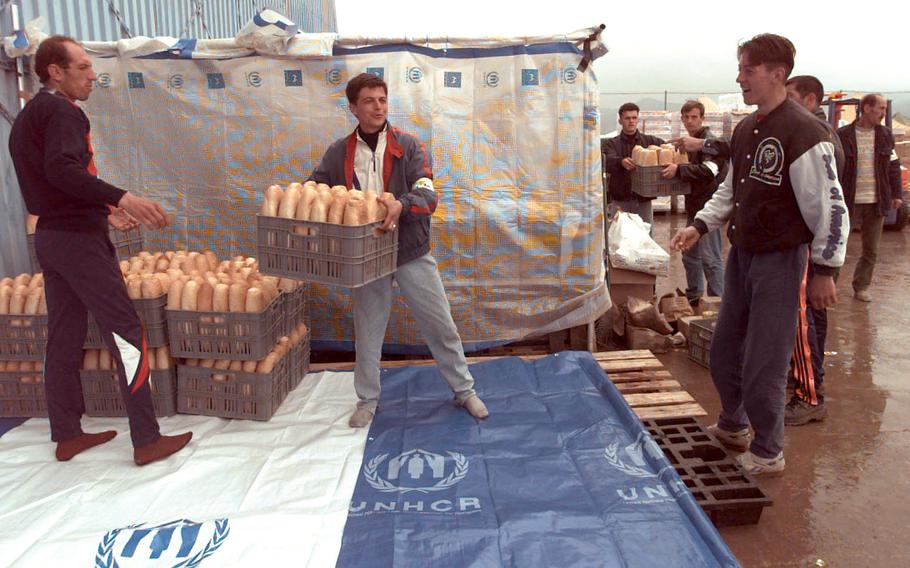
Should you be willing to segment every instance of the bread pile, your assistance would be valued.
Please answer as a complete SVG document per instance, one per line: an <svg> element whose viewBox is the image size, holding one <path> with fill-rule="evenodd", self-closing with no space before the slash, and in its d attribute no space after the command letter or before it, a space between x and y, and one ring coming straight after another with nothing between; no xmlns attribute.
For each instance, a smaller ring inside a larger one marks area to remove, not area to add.
<svg viewBox="0 0 910 568"><path fill-rule="evenodd" d="M338 185L332 187L312 181L308 181L303 184L293 182L284 189L277 185L271 185L266 190L260 213L267 216L351 226L358 226L384 220L387 215L387 208L383 200L391 197L387 192L381 197L374 191L362 191Z"/></svg>
<svg viewBox="0 0 910 568"><path fill-rule="evenodd" d="M44 366L43 362L39 361L4 361L0 360L0 372L11 373L22 373L18 380L24 384L38 384L42 382Z"/></svg>
<svg viewBox="0 0 910 568"><path fill-rule="evenodd" d="M258 361L245 361L221 359L185 359L185 365L190 366L204 367L215 370L220 370L251 373L268 373L272 372L281 359L285 357L291 349L301 342L306 336L308 329L304 323L300 323L289 335L281 337L268 355ZM217 373L212 375L213 380L224 381L228 379L227 375Z"/></svg>
<svg viewBox="0 0 910 568"><path fill-rule="evenodd" d="M636 166L664 166L672 164L688 164L688 158L686 153L677 151L672 144L664 144L660 146L652 145L647 148L637 145L633 147L631 159Z"/></svg>
<svg viewBox="0 0 910 568"><path fill-rule="evenodd" d="M43 285L44 281L43 273L38 273L34 275L24 273L12 278L3 278L0 282L0 315L12 314L17 315L38 315L47 313L47 308Z"/></svg>

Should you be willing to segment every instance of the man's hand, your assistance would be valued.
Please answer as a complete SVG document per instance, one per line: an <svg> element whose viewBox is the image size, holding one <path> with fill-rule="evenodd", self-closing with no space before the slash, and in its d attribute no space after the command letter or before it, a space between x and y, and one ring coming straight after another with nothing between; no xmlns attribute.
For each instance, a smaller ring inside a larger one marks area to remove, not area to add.
<svg viewBox="0 0 910 568"><path fill-rule="evenodd" d="M687 251L691 249L697 243L701 236L697 229L693 226L688 226L678 231L675 236L671 239L670 246L676 250Z"/></svg>
<svg viewBox="0 0 910 568"><path fill-rule="evenodd" d="M127 231L136 227L140 224L135 218L122 208L113 208L110 215L108 217L109 224L116 229L120 231Z"/></svg>
<svg viewBox="0 0 910 568"><path fill-rule="evenodd" d="M632 171L636 169L636 165L634 163L631 158L624 158L621 163L623 167L624 168L629 171Z"/></svg>
<svg viewBox="0 0 910 568"><path fill-rule="evenodd" d="M388 231L395 230L398 225L398 221L403 208L401 203L390 192L385 192L380 196L380 200L386 205L388 211L383 223L379 228L380 231Z"/></svg>
<svg viewBox="0 0 910 568"><path fill-rule="evenodd" d="M159 204L150 200L127 192L123 196L117 205L149 229L154 229L163 228L169 224L169 218Z"/></svg>
<svg viewBox="0 0 910 568"><path fill-rule="evenodd" d="M902 205L903 201L899 198L895 199L892 199L890 205L891 209L899 209Z"/></svg>
<svg viewBox="0 0 910 568"><path fill-rule="evenodd" d="M687 152L697 152L702 150L704 146L705 140L689 136L685 136L669 140L677 149L685 150Z"/></svg>
<svg viewBox="0 0 910 568"><path fill-rule="evenodd" d="M661 171L661 176L666 179L671 179L675 177L677 173L678 167L676 164L669 164Z"/></svg>
<svg viewBox="0 0 910 568"><path fill-rule="evenodd" d="M809 299L813 308L819 310L834 306L837 301L836 288L833 276L826 276L817 274L812 276L808 289Z"/></svg>

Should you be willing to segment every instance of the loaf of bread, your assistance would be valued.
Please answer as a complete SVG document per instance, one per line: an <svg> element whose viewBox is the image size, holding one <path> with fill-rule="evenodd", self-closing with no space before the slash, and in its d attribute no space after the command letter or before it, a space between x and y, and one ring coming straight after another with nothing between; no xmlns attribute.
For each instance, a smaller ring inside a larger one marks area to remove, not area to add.
<svg viewBox="0 0 910 568"><path fill-rule="evenodd" d="M261 214L274 217L278 216L278 211L283 195L283 190L277 185L271 185L266 190L261 209Z"/></svg>
<svg viewBox="0 0 910 568"><path fill-rule="evenodd" d="M327 222L334 224L342 224L345 218L345 209L348 199L348 190L343 186L337 185L331 188L332 194L332 203L329 210Z"/></svg>
<svg viewBox="0 0 910 568"><path fill-rule="evenodd" d="M279 207L278 216L283 218L294 219L297 208L302 194L303 186L300 184L295 182L290 184L285 191Z"/></svg>
<svg viewBox="0 0 910 568"><path fill-rule="evenodd" d="M354 189L349 192L348 203L348 208L343 219L343 224L349 226L357 226L362 225L368 222L368 218L364 193L359 190Z"/></svg>

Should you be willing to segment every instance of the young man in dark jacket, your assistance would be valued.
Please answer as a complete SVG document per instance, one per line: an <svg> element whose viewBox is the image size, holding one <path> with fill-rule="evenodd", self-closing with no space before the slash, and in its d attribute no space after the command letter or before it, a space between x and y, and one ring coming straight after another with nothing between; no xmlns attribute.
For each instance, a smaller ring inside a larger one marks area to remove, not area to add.
<svg viewBox="0 0 910 568"><path fill-rule="evenodd" d="M651 224L651 232L653 236L653 211L651 202L654 198L634 194L631 189L631 172L637 168L631 159L633 147L639 145L646 148L651 145L659 145L665 143L662 139L639 132L637 128L639 112L639 107L633 103L629 102L622 105L618 112L622 129L619 135L601 142L605 170L610 174L608 192L611 215L617 208L629 213L638 214L645 222Z"/></svg>
<svg viewBox="0 0 910 568"><path fill-rule="evenodd" d="M393 275L411 310L442 375L454 392L455 401L477 419L488 417L488 410L474 391L474 380L467 366L460 338L452 317L436 262L429 251L430 219L437 202L429 156L418 139L388 124L387 84L376 75L364 73L352 78L346 88L346 95L358 124L353 133L331 144L310 178L317 182L376 192L389 210L380 230L399 230L398 268L394 274L353 289L356 361L355 370L355 387L359 400L357 408L348 421L352 428L364 427L370 423L376 411L380 393L379 366L383 341L391 311Z"/></svg>
<svg viewBox="0 0 910 568"><path fill-rule="evenodd" d="M722 254L722 235L720 229L715 229L704 235L694 247L683 252L682 259L685 268L687 280L686 296L690 303L696 305L700 297L704 294L706 280L708 295L722 297L724 289L724 274ZM708 156L701 152L688 152L688 164L673 164L666 166L662 172L663 177L670 179L677 177L690 183L691 191L685 198L685 207L687 218L687 225L693 223L695 216L713 195L719 185L725 179L728 166L727 160ZM681 107L681 118L688 135L700 139L707 139L710 135L708 127L703 127L705 108L699 101L689 100Z"/></svg>
<svg viewBox="0 0 910 568"><path fill-rule="evenodd" d="M729 221L731 248L726 269L725 291L711 346L711 374L723 406L718 423L710 428L726 446L746 452L738 458L747 472L759 475L779 474L784 470L783 441L787 370L795 342L801 283L809 261L814 265L815 274L808 293L815 308L827 307L837 302L833 273L843 262L849 223L834 163L834 148L823 125L803 107L788 99L785 84L794 63L795 49L790 41L780 36L762 33L739 46L739 82L745 102L759 108L736 127L730 144L731 166L728 178L687 228L681 229L670 242L672 247L685 250L695 245L701 236Z"/></svg>
<svg viewBox="0 0 910 568"><path fill-rule="evenodd" d="M861 225L862 239L862 254L855 267L853 280L854 296L859 301L870 302L872 298L869 291L885 216L889 210L901 207L900 161L897 155L891 131L880 123L887 113L887 102L882 95L873 93L864 96L861 102L862 115L852 123L838 130L845 154L845 165L843 177L844 193L853 220Z"/></svg>
<svg viewBox="0 0 910 568"><path fill-rule="evenodd" d="M791 365L791 374L795 385L794 392L785 409L785 425L796 426L824 420L828 414L824 399L823 387L824 379L824 354L827 332L827 309L817 309L810 305L806 291L802 295L806 298L801 302L797 338ZM844 153L839 138L833 128L828 122L820 104L824 97L824 89L820 80L813 76L803 75L791 77L786 84L789 98L801 105L819 119L826 129L835 149L835 159L838 176L842 176L844 165ZM806 282L810 281L813 276L810 264ZM834 276L836 282L839 270ZM804 288L808 290L808 284Z"/></svg>
<svg viewBox="0 0 910 568"><path fill-rule="evenodd" d="M111 440L117 432L84 433L80 426L83 403L79 373L87 327L87 315L90 311L100 326L109 349L116 362L119 384L129 420L135 462L140 466L173 454L188 443L193 433L162 437L152 407L145 339L140 319L127 293L114 248L108 237L108 222L121 229L136 225L136 219L152 229L168 225L167 216L158 204L115 187L97 177L90 137L90 123L76 101L87 101L96 78L90 57L74 39L54 35L41 43L35 56L35 70L44 87L20 112L11 130L9 148L28 212L39 217L35 239L37 257L44 274L48 314L48 336L45 365L45 385L52 440L57 443L56 458L63 462L90 448Z"/></svg>

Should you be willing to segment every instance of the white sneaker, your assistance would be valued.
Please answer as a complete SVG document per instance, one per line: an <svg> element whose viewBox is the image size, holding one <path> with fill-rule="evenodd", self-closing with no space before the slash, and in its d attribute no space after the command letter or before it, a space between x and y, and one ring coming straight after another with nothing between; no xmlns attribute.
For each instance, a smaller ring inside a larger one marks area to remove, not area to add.
<svg viewBox="0 0 910 568"><path fill-rule="evenodd" d="M373 418L374 414L371 410L363 407L358 407L349 419L349 427L354 428L361 428L370 424Z"/></svg>
<svg viewBox="0 0 910 568"><path fill-rule="evenodd" d="M750 451L736 457L737 460L747 473L756 476L760 476L769 477L781 475L785 468L785 460L782 452L772 458L762 458L755 455Z"/></svg>
<svg viewBox="0 0 910 568"><path fill-rule="evenodd" d="M748 427L739 431L731 432L721 428L716 424L708 426L707 430L717 438L723 446L732 451L740 453L748 450L752 440L752 436Z"/></svg>
<svg viewBox="0 0 910 568"><path fill-rule="evenodd" d="M481 399L477 395L473 395L460 404L475 418L481 420L487 418L489 415L489 411Z"/></svg>

